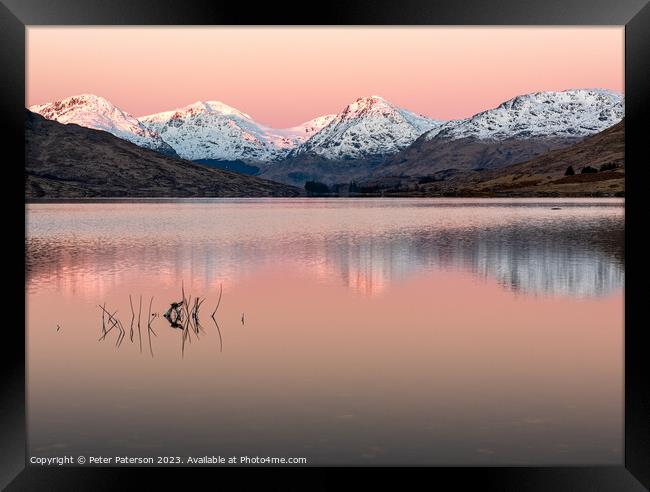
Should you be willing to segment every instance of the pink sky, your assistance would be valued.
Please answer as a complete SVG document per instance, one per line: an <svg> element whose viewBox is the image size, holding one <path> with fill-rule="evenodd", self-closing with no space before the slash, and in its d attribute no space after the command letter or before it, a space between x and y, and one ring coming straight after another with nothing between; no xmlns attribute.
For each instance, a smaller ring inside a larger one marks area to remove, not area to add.
<svg viewBox="0 0 650 492"><path fill-rule="evenodd" d="M148 28L31 27L27 29L27 106L82 93L93 93L104 97L136 116L173 109L201 100L219 100L251 115L256 121L276 127L293 126L321 114L336 113L360 96L377 94L402 107L439 119L463 118L494 106L516 95L536 91L597 87L624 91L624 27L483 28L463 27L355 27L351 28L237 27Z"/></svg>

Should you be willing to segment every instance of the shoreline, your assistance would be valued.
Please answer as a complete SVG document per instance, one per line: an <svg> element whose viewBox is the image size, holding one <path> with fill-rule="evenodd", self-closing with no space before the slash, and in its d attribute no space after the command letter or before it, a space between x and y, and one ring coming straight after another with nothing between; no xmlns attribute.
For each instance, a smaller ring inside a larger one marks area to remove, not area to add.
<svg viewBox="0 0 650 492"><path fill-rule="evenodd" d="M440 199L447 200L527 200L543 200L551 202L564 200L579 201L597 200L618 201L624 203L626 197L616 196L511 196L506 195L498 196L461 195L445 196L416 196L412 195L398 196L373 196L369 195L357 196L305 196L279 197L271 197L267 196L255 197L132 197L82 197L60 198L31 198L25 200L25 205L34 204L57 203L138 203L142 202L157 203L177 203L197 201L226 201L230 202L247 201L308 200L362 200L366 199L391 201L397 199L405 199L420 200L427 199L436 200Z"/></svg>

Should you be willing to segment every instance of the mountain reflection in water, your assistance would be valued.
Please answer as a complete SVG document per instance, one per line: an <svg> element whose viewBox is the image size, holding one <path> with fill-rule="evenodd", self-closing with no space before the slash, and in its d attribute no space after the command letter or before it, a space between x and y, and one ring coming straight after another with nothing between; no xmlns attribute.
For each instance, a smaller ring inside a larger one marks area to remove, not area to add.
<svg viewBox="0 0 650 492"><path fill-rule="evenodd" d="M605 296L624 286L624 235L623 202L619 200L503 201L457 200L212 200L188 202L30 205L29 211L27 249L27 272L31 288L64 283L71 288L83 286L87 295L93 291L94 278L141 272L179 278L189 271L195 279L208 285L228 279L233 280L266 265L295 265L322 278L339 279L355 291L369 295L383 292L391 283L427 271L443 268L469 271L481 278L492 278L513 291L540 295Z"/></svg>
<svg viewBox="0 0 650 492"><path fill-rule="evenodd" d="M624 209L622 200L517 200L405 199L367 200L249 199L30 204L27 208L27 360L28 454L35 456L212 456L305 456L310 464L536 465L619 464L623 458L623 355ZM201 299L200 319L205 331L183 331L170 326L163 314L187 295L187 308ZM113 331L102 342L103 306L123 322L125 333ZM142 303L142 331L129 332L133 318L139 321Z"/></svg>

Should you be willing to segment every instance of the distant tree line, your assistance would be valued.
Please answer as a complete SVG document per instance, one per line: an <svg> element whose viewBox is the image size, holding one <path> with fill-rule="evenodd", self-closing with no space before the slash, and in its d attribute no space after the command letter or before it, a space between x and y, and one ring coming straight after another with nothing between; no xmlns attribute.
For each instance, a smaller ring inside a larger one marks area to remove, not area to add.
<svg viewBox="0 0 650 492"><path fill-rule="evenodd" d="M428 176L423 176L418 178L418 184L423 184L435 182L440 181L443 179L439 179L434 176L430 175Z"/></svg>
<svg viewBox="0 0 650 492"><path fill-rule="evenodd" d="M585 166L581 168L580 173L583 174L588 174L614 170L618 168L618 164L612 162L603 164L597 169L591 166ZM564 174L566 176L571 176L575 175L575 170L570 164L567 168Z"/></svg>
<svg viewBox="0 0 650 492"><path fill-rule="evenodd" d="M380 192L383 188L378 185L361 185L353 181L349 185L349 193L375 193Z"/></svg>
<svg viewBox="0 0 650 492"><path fill-rule="evenodd" d="M309 196L337 196L360 195L383 195L384 193L407 192L417 190L420 184L432 182L441 180L433 177L425 177L423 178L413 178L410 183L405 183L400 180L396 181L392 180L387 181L367 182L359 182L355 180L345 183L340 183L328 184L314 180L309 180L305 182L304 189Z"/></svg>
<svg viewBox="0 0 650 492"><path fill-rule="evenodd" d="M311 195L320 195L329 194L330 190L328 186L324 183L316 181L307 181L304 186L306 192Z"/></svg>

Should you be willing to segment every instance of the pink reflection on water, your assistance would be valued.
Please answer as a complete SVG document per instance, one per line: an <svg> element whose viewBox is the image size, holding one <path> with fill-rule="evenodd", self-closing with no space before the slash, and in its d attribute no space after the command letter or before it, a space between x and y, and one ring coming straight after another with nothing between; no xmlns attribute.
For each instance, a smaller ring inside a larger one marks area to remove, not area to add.
<svg viewBox="0 0 650 492"><path fill-rule="evenodd" d="M467 205L438 211L419 201L374 204L280 202L214 206L76 205L36 207L28 239L36 243L29 278L27 308L30 449L43 453L100 451L136 454L163 452L309 455L312 463L531 464L619 463L622 455L623 274L619 246L593 239L602 229L614 236L622 215L620 208L582 206L554 215L547 210ZM128 340L117 350L114 337L98 343L102 322L97 304L105 302L129 326L129 294L161 313L179 298L181 281L188 293L207 297L203 321L206 333L186 347L182 358L180 334L159 317L154 321L153 356ZM218 318L223 334L223 353L209 315L216 303L220 284L224 290ZM281 216L274 223L269 208ZM147 222L160 219L157 230Z"/></svg>

